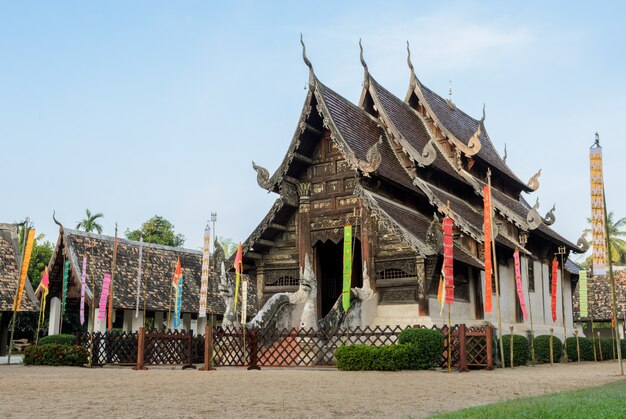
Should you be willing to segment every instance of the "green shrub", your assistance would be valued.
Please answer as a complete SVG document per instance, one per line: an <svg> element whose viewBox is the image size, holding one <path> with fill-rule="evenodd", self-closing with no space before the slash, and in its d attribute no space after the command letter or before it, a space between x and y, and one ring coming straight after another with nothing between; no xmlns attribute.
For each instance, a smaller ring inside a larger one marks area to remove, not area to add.
<svg viewBox="0 0 626 419"><path fill-rule="evenodd" d="M375 356L379 350L375 347L362 344L354 344L356 345L343 346L339 347L335 352L336 365L338 369L346 371L367 370L372 370Z"/></svg>
<svg viewBox="0 0 626 419"><path fill-rule="evenodd" d="M527 338L521 335L513 335L513 365L516 366L526 365L530 357L530 349L529 342ZM504 354L505 366L508 367L510 366L510 349L511 335L504 335L502 338L504 349Z"/></svg>
<svg viewBox="0 0 626 419"><path fill-rule="evenodd" d="M550 363L550 335L542 335L536 337L534 341L535 354L536 362L543 362ZM561 357L562 349L563 346L561 340L555 336L553 339L553 352L554 362L559 362Z"/></svg>
<svg viewBox="0 0 626 419"><path fill-rule="evenodd" d="M580 361L594 361L593 348L592 340L585 337L579 337L578 342L580 349ZM567 356L570 361L578 361L576 341L576 337L570 337L566 339L567 347Z"/></svg>
<svg viewBox="0 0 626 419"><path fill-rule="evenodd" d="M408 369L417 370L430 368L437 364L441 358L444 348L444 339L442 334L438 331L427 329L415 328L417 329L407 329L400 333L398 340L399 345L411 345L413 350L409 351Z"/></svg>
<svg viewBox="0 0 626 419"><path fill-rule="evenodd" d="M388 345L390 346L374 347L373 356L372 369L380 371L395 371L399 369L397 365L397 361L396 359L400 353L398 346L394 345Z"/></svg>
<svg viewBox="0 0 626 419"><path fill-rule="evenodd" d="M65 334L57 334L55 335L50 335L42 337L38 340L38 345L56 344L69 346L76 345L77 340L75 335Z"/></svg>
<svg viewBox="0 0 626 419"><path fill-rule="evenodd" d="M613 338L600 338L600 343L596 337L595 341L597 353L597 359L598 361L602 360L605 361L614 359L613 354ZM615 346L615 358L617 358L617 349ZM600 353L600 345L601 343L602 355L602 359Z"/></svg>
<svg viewBox="0 0 626 419"><path fill-rule="evenodd" d="M63 366L82 366L88 362L86 348L76 345L70 346L53 343L45 345L33 346L25 348L24 363L27 365L40 365Z"/></svg>

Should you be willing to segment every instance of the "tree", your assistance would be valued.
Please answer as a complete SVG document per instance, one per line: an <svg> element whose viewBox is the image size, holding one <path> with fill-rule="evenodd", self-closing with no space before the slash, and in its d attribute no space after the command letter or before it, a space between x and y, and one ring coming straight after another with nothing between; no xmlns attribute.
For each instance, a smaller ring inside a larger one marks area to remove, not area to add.
<svg viewBox="0 0 626 419"><path fill-rule="evenodd" d="M161 216L156 215L145 222L144 222L140 228L132 231L127 229L125 232L126 237L131 240L139 240L142 235L144 242L177 247L181 247L185 241L184 235L175 233L173 224Z"/></svg>
<svg viewBox="0 0 626 419"><path fill-rule="evenodd" d="M86 218L76 224L76 229L81 229L81 228L85 231L89 233L95 230L98 234L102 234L102 225L97 222L97 219L102 218L104 214L100 213L92 214L90 210L86 208L85 212Z"/></svg>
<svg viewBox="0 0 626 419"><path fill-rule="evenodd" d="M238 245L238 243L236 243L230 238L223 237L219 236L217 240L221 247L224 252L226 258L228 258L236 252Z"/></svg>
<svg viewBox="0 0 626 419"><path fill-rule="evenodd" d="M42 233L35 238L28 271L28 277L34 290L38 287L42 277L44 269L48 266L54 250L52 243L48 241L43 241L45 237Z"/></svg>
<svg viewBox="0 0 626 419"><path fill-rule="evenodd" d="M626 263L626 241L619 237L626 237L626 230L622 229L626 226L626 216L614 222L613 219L614 213L609 211L607 220L609 235L610 256L613 263L620 264ZM591 261L591 256L589 256L585 262L588 266ZM587 228L584 233L591 233L591 229ZM591 218L587 218L588 223L591 224Z"/></svg>

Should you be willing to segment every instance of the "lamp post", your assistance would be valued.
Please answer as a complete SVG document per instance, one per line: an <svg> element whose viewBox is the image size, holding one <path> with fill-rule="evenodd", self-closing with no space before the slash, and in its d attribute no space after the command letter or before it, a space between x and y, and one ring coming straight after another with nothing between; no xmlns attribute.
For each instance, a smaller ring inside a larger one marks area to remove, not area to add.
<svg viewBox="0 0 626 419"><path fill-rule="evenodd" d="M563 324L564 336L563 345L565 353L564 362L566 364L568 360L567 349L567 341L566 343L567 335L566 321L565 306L564 283L564 257L567 251L566 246L559 246L557 254L561 256L561 295Z"/></svg>
<svg viewBox="0 0 626 419"><path fill-rule="evenodd" d="M532 311L532 307L530 291L530 280L528 266L529 259L526 256L525 265L525 269L527 281L527 288L528 302L530 322L530 327L531 357L532 365L535 366L534 336L533 319ZM526 245L528 241L528 232L522 231L519 235L519 242L525 250Z"/></svg>

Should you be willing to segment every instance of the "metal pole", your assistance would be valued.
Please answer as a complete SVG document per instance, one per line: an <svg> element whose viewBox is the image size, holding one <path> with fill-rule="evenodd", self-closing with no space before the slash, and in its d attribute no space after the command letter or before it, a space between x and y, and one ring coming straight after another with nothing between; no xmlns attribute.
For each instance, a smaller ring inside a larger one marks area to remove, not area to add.
<svg viewBox="0 0 626 419"><path fill-rule="evenodd" d="M500 356L503 368L505 364L504 359L504 349L502 339L502 326L501 319L499 283L498 267L496 253L496 249L493 225L494 223L493 210L493 206L490 207L491 231L492 250L493 260L493 271L495 280L496 294L497 313L498 325L498 329L500 352ZM491 171L489 168L487 171L487 176L489 189L491 192Z"/></svg>
<svg viewBox="0 0 626 419"><path fill-rule="evenodd" d="M613 329L615 333L617 341L617 350L618 360L620 367L620 375L624 377L624 369L622 361L621 346L617 320L618 318L617 314L615 280L613 273L613 266L610 251L610 240L606 200L606 196L603 189L604 209L604 220L605 228L607 256L609 268L609 278L611 283L612 295L612 299Z"/></svg>

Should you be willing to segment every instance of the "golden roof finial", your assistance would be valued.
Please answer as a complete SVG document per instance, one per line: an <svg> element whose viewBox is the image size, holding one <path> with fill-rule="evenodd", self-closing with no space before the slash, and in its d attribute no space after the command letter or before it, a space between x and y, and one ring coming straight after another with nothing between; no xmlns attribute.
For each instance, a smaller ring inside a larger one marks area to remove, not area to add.
<svg viewBox="0 0 626 419"><path fill-rule="evenodd" d="M302 47L302 54L303 60L305 63L309 68L311 72L313 72L313 68L312 64L308 58L306 54L306 47L303 41L303 36L301 32L300 36L300 40Z"/></svg>

